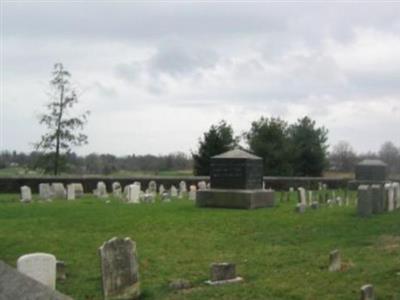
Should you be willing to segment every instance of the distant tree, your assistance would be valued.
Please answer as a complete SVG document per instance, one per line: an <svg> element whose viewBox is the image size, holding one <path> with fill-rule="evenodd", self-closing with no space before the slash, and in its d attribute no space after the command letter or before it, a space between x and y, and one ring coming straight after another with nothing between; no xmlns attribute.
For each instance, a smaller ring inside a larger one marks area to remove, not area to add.
<svg viewBox="0 0 400 300"><path fill-rule="evenodd" d="M321 176L323 171L327 165L327 135L328 131L323 127L316 128L316 122L307 117L304 118L300 119L294 124L289 127L289 137L291 145L292 161L293 172L295 176Z"/></svg>
<svg viewBox="0 0 400 300"><path fill-rule="evenodd" d="M400 173L400 151L392 142L388 141L381 146L379 153L379 158L388 164L388 169L389 173L393 174L396 173Z"/></svg>
<svg viewBox="0 0 400 300"><path fill-rule="evenodd" d="M70 110L78 101L77 94L71 86L69 79L71 75L68 71L64 69L63 64L55 63L50 84L52 92L50 96L51 100L46 107L48 111L40 116L40 124L44 124L48 130L41 138L40 142L35 145L36 149L47 153L47 158L52 161L52 169L55 176L59 173L61 162L61 154L70 151L72 146L79 146L87 143L87 135L77 131L82 130L87 121L88 111L74 117L69 116Z"/></svg>
<svg viewBox="0 0 400 300"><path fill-rule="evenodd" d="M292 169L290 155L290 142L288 136L288 124L284 121L278 118L270 118L270 119L262 117L259 120L252 123L250 131L244 134L248 143L250 150L257 155L263 158L264 168L264 175L286 176L291 175Z"/></svg>
<svg viewBox="0 0 400 300"><path fill-rule="evenodd" d="M192 153L193 160L194 166L194 175L209 175L210 171L210 158L215 155L228 151L232 149L236 146L238 142L238 138L234 137L233 128L223 120L217 125L212 125L208 131L204 133L203 138L199 140L199 147L197 153Z"/></svg>
<svg viewBox="0 0 400 300"><path fill-rule="evenodd" d="M329 156L330 166L334 169L338 171L346 172L350 172L354 170L354 167L357 162L357 156L352 147L347 141L339 141L333 148Z"/></svg>

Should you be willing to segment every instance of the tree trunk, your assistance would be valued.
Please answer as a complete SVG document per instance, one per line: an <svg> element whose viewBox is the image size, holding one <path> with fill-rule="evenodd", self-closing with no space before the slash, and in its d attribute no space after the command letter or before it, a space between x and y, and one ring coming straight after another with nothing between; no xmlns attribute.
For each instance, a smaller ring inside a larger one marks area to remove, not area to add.
<svg viewBox="0 0 400 300"><path fill-rule="evenodd" d="M61 122L63 111L64 86L63 77L61 74L61 83L60 100L60 104L58 120L56 135L56 148L54 160L54 175L58 175L59 167L59 162L60 142L61 126Z"/></svg>

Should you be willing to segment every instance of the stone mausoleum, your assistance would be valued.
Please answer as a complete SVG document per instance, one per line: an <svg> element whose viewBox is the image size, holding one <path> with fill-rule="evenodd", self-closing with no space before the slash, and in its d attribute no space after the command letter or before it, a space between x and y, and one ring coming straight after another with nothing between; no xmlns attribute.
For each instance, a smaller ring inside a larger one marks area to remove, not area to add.
<svg viewBox="0 0 400 300"><path fill-rule="evenodd" d="M235 149L211 158L210 173L210 179L211 189L198 191L196 203L198 207L209 207L232 208L251 209L255 208L270 207L274 206L274 192L271 190L263 190L263 163L261 158L239 149Z"/></svg>

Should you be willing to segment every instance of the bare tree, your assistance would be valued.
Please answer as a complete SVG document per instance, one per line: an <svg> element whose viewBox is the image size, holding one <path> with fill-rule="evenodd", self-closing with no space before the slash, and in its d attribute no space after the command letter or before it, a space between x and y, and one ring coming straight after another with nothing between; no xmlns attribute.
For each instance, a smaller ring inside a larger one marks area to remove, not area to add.
<svg viewBox="0 0 400 300"><path fill-rule="evenodd" d="M71 75L67 70L65 70L62 63L56 63L53 70L50 85L52 91L51 96L51 101L46 106L47 112L40 116L40 124L44 124L48 130L41 138L40 142L35 145L36 149L49 153L53 156L53 172L55 176L59 173L60 161L60 151L69 152L72 146L79 146L87 143L87 136L78 130L82 130L87 121L89 110L80 115L72 117L70 115L71 108L78 102L78 98L76 92L71 86L69 79Z"/></svg>
<svg viewBox="0 0 400 300"><path fill-rule="evenodd" d="M388 141L381 146L379 153L379 158L388 164L388 167L389 173L393 174L396 173L400 173L400 151L392 142Z"/></svg>
<svg viewBox="0 0 400 300"><path fill-rule="evenodd" d="M348 172L352 172L357 161L357 157L351 145L346 141L339 141L333 148L331 153L330 153L329 157L331 168L333 168L339 171Z"/></svg>

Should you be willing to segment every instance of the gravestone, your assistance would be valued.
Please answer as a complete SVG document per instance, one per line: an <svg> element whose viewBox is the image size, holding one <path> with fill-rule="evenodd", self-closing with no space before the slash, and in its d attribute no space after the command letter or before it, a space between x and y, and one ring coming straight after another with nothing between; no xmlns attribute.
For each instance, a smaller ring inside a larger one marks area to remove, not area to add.
<svg viewBox="0 0 400 300"><path fill-rule="evenodd" d="M357 208L357 212L360 217L367 217L371 215L372 213L372 200L370 186L368 185L360 185L358 188L358 193L357 198L358 196Z"/></svg>
<svg viewBox="0 0 400 300"><path fill-rule="evenodd" d="M302 203L297 203L295 208L295 212L300 213L304 213L306 210L306 204Z"/></svg>
<svg viewBox="0 0 400 300"><path fill-rule="evenodd" d="M189 194L189 200L196 201L196 194L197 190L195 185L191 185L189 189L190 189Z"/></svg>
<svg viewBox="0 0 400 300"><path fill-rule="evenodd" d="M371 186L372 208L372 213L375 214L381 213L384 212L385 196L384 190L381 184L374 184L372 185Z"/></svg>
<svg viewBox="0 0 400 300"><path fill-rule="evenodd" d="M148 185L148 193L157 193L157 183L155 181L151 180Z"/></svg>
<svg viewBox="0 0 400 300"><path fill-rule="evenodd" d="M211 158L210 175L211 189L198 191L196 203L199 207L212 207L235 208L241 208L248 209L266 207L271 207L275 205L274 192L271 190L266 190L262 189L263 177L263 164L261 158L239 149L235 149Z"/></svg>
<svg viewBox="0 0 400 300"><path fill-rule="evenodd" d="M66 191L64 186L63 183L58 183L56 182L51 184L51 189L52 195L56 198L62 199L66 199Z"/></svg>
<svg viewBox="0 0 400 300"><path fill-rule="evenodd" d="M139 274L138 267L139 267L136 250L136 244L129 238L122 239L115 237L104 243L99 249L101 263L102 283L104 299L106 300L117 299L137 299L140 295Z"/></svg>
<svg viewBox="0 0 400 300"><path fill-rule="evenodd" d="M335 250L331 252L330 251L329 260L329 271L332 272L336 272L341 270L341 258L339 250Z"/></svg>
<svg viewBox="0 0 400 300"><path fill-rule="evenodd" d="M32 201L32 195L30 187L26 186L22 186L20 189L21 193L21 202L26 203L28 203Z"/></svg>
<svg viewBox="0 0 400 300"><path fill-rule="evenodd" d="M112 188L113 196L115 197L119 197L117 198L121 197L122 192L122 188L120 183L118 182L113 182L112 184Z"/></svg>
<svg viewBox="0 0 400 300"><path fill-rule="evenodd" d="M300 187L296 190L298 190L298 202L305 205L307 204L306 197L306 190L302 187Z"/></svg>
<svg viewBox="0 0 400 300"><path fill-rule="evenodd" d="M68 184L67 187L67 200L75 200L75 184L71 183L73 184Z"/></svg>
<svg viewBox="0 0 400 300"><path fill-rule="evenodd" d="M101 181L97 183L96 194L99 197L103 198L108 197L106 186L106 184L102 181Z"/></svg>
<svg viewBox="0 0 400 300"><path fill-rule="evenodd" d="M18 258L17 263L17 267L18 271L40 282L45 285L54 290L56 285L56 259L54 255L45 253L33 253L24 255Z"/></svg>
<svg viewBox="0 0 400 300"><path fill-rule="evenodd" d="M57 260L56 263L56 280L63 281L67 280L66 279L66 266L64 261L61 261Z"/></svg>
<svg viewBox="0 0 400 300"><path fill-rule="evenodd" d="M385 193L385 205L386 211L388 211L389 212L394 210L394 188L392 183L387 183L384 185Z"/></svg>
<svg viewBox="0 0 400 300"><path fill-rule="evenodd" d="M75 189L75 197L77 198L81 198L84 194L84 189L82 184L80 183L74 183Z"/></svg>
<svg viewBox="0 0 400 300"><path fill-rule="evenodd" d="M165 188L163 184L160 184L159 189L159 194L162 195L164 194L165 190Z"/></svg>
<svg viewBox="0 0 400 300"><path fill-rule="evenodd" d="M127 202L130 203L139 203L140 197L140 186L136 184L132 184L128 186L127 193Z"/></svg>
<svg viewBox="0 0 400 300"><path fill-rule="evenodd" d="M361 296L360 299L363 300L374 300L375 298L373 287L371 284L367 284L367 285L362 286L360 292L361 292Z"/></svg>
<svg viewBox="0 0 400 300"><path fill-rule="evenodd" d="M396 182L392 183L392 184L394 191L394 198L395 208L400 208L400 184L399 182Z"/></svg>
<svg viewBox="0 0 400 300"><path fill-rule="evenodd" d="M5 300L42 300L46 299L50 300L71 300L73 299L43 284L20 272L8 265L2 261L0 261L0 299Z"/></svg>
<svg viewBox="0 0 400 300"><path fill-rule="evenodd" d="M211 264L210 271L211 280L205 282L208 284L213 285L219 285L229 283L233 283L240 282L243 280L241 277L237 277L236 274L236 269L235 264L229 263L223 262L225 263L215 263Z"/></svg>
<svg viewBox="0 0 400 300"><path fill-rule="evenodd" d="M48 183L40 183L39 186L39 195L40 199L47 200L51 199L52 196L51 191L50 184Z"/></svg>
<svg viewBox="0 0 400 300"><path fill-rule="evenodd" d="M377 160L367 159L362 161L355 166L355 176L356 180L361 181L371 181L376 182L385 181L387 178L387 164L380 160Z"/></svg>
<svg viewBox="0 0 400 300"><path fill-rule="evenodd" d="M186 198L188 196L188 192L186 183L185 181L181 181L179 184L179 192L178 197L179 199Z"/></svg>
<svg viewBox="0 0 400 300"><path fill-rule="evenodd" d="M205 181L201 181L199 182L198 183L198 190L205 190L207 189L207 185Z"/></svg>
<svg viewBox="0 0 400 300"><path fill-rule="evenodd" d="M178 191L177 189L173 184L170 189L170 193L171 197L177 197L178 195Z"/></svg>

